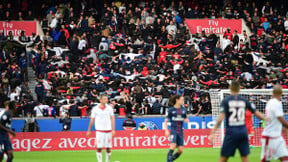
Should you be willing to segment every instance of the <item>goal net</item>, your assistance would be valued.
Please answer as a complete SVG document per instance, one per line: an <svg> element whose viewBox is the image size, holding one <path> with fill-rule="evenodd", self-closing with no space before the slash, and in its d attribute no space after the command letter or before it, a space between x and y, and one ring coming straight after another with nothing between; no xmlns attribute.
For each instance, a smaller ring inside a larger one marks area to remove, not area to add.
<svg viewBox="0 0 288 162"><path fill-rule="evenodd" d="M265 113L265 107L268 100L271 99L272 91L272 89L242 89L239 94L250 101L250 102L254 103L258 111ZM213 89L209 91L209 92L211 100L212 110L212 117L214 122L218 117L220 112L220 106L221 102L226 96L230 95L230 90L217 90ZM261 146L261 134L265 123L261 123L263 122L257 118L258 117L253 116L253 126L255 131L254 140L255 138L254 145L257 146ZM221 147L223 139L224 139L225 132L224 134L225 129L224 126L225 119L224 121L216 132L213 147ZM288 89L284 89L283 92L282 102L286 121L288 118L287 108L288 104ZM286 139L286 143L288 142L288 138L284 138Z"/></svg>

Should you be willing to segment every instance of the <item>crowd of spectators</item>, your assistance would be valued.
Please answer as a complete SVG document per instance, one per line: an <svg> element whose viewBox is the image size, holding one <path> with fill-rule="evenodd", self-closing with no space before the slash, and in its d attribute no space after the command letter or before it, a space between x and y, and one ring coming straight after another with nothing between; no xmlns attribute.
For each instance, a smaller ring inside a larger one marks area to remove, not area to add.
<svg viewBox="0 0 288 162"><path fill-rule="evenodd" d="M218 1L143 1L137 2L127 1L123 2L115 1L104 3L101 9L94 7L93 3L83 0L77 5L65 1L56 4L43 2L40 9L29 9L28 1L23 0L19 9L9 3L0 4L0 19L5 20L36 20L40 22L45 33L42 37L35 35L29 39L24 33L16 40L22 42L32 42L27 48L26 56L16 51L2 50L0 55L1 67L1 83L0 96L2 100L7 96L18 105L18 116L34 111L37 117L48 116L53 117L65 115L86 117L93 105L97 104L99 94L104 93L108 94L116 113L137 114L164 114L170 95L177 94L185 96L185 106L189 113L197 115L202 114L211 114L211 105L208 90L212 88L228 88L229 82L233 79L240 79L243 88L271 88L273 84L279 83L287 89L288 65L287 55L288 47L288 16L287 7L283 5L273 6L268 2L264 4L248 1L228 1L224 4ZM184 22L185 18L227 18L244 19L252 34L248 35L245 30L241 36L235 31L227 30L222 39L215 34L198 33L191 36ZM31 96L31 91L27 88L28 80L24 74L28 66L32 66L37 77L35 91L37 98ZM1 40L7 40L9 36L2 35ZM13 79L19 83L11 84Z"/></svg>

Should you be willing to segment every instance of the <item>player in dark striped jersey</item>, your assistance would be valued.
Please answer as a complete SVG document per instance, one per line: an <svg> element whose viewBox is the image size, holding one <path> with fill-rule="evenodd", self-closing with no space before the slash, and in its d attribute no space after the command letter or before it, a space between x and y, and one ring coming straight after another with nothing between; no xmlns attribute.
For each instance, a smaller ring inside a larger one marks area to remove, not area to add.
<svg viewBox="0 0 288 162"><path fill-rule="evenodd" d="M183 127L183 122L184 122L188 123L189 121L187 117L186 109L183 106L184 102L184 98L183 96L175 95L176 96L172 96L169 100L169 105L173 107L169 108L167 116L164 123L165 133L166 136L169 137L170 143L170 149L167 156L167 162L171 162L178 158L181 154L183 151L184 140ZM171 123L171 128L169 133L168 126L168 121L172 122ZM178 148L177 152L173 155L173 153L176 148L177 146Z"/></svg>
<svg viewBox="0 0 288 162"><path fill-rule="evenodd" d="M245 113L247 109L253 113L257 118L264 120L270 120L267 118L265 118L263 114L256 110L255 105L249 102L249 101L238 94L240 90L240 83L237 81L232 81L231 86L230 84L231 95L226 97L222 102L220 108L220 114L213 129L209 138L212 143L213 141L215 132L225 117L226 123L226 131L223 144L221 150L221 156L219 162L227 162L229 157L234 156L236 149L239 149L242 161L243 162L249 162L249 154L250 152L249 147L249 143L247 129L245 123Z"/></svg>
<svg viewBox="0 0 288 162"><path fill-rule="evenodd" d="M13 158L13 150L12 145L9 136L10 133L13 136L15 136L14 130L13 132L11 129L12 115L14 111L13 112L14 107L9 101L5 101L7 102L4 102L5 110L0 115L0 161L2 161L4 153L6 153L8 157L7 160L7 162L12 162Z"/></svg>

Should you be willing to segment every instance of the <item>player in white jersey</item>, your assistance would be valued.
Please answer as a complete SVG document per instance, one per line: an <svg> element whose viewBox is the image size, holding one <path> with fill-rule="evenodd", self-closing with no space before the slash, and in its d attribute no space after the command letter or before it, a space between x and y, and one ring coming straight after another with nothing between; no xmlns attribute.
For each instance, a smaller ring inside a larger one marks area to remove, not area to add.
<svg viewBox="0 0 288 162"><path fill-rule="evenodd" d="M106 162L109 162L110 160L112 144L112 139L115 135L115 120L114 115L113 108L107 104L108 102L108 98L106 94L102 94L101 96L100 94L100 104L92 108L91 117L87 133L87 137L89 138L91 134L91 129L94 123L95 123L96 135L96 140L97 150L96 154L97 160L98 162L102 162L102 148L106 148Z"/></svg>
<svg viewBox="0 0 288 162"><path fill-rule="evenodd" d="M282 126L288 128L288 123L284 118L283 108L281 100L282 96L282 87L279 85L275 85L273 89L273 94L272 99L269 100L266 106L266 116L270 118L272 120L268 122L266 122L266 126L264 128L261 141L262 143L261 162L268 162L274 159L278 159L282 162L288 162L288 152L286 147L286 143L284 139L281 134L282 132Z"/></svg>

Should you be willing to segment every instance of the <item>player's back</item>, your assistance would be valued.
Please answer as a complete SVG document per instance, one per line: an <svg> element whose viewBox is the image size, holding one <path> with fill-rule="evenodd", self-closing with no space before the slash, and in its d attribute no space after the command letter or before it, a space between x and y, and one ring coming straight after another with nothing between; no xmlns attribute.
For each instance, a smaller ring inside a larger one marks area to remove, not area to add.
<svg viewBox="0 0 288 162"><path fill-rule="evenodd" d="M282 125L278 118L279 117L284 115L283 112L283 107L281 101L280 101L275 98L273 98L268 101L268 102L265 109L266 113L266 116L270 118L271 120L270 122L266 122L266 124L263 131L262 135L264 136L275 137L280 137L281 135L282 129Z"/></svg>
<svg viewBox="0 0 288 162"><path fill-rule="evenodd" d="M239 95L231 95L229 96L228 96L222 101L221 106L221 111L225 113L226 117L226 134L235 134L240 135L247 134L247 130L245 124L245 115L246 109L249 109L253 114L255 111L255 106L252 104L247 100L241 96Z"/></svg>

